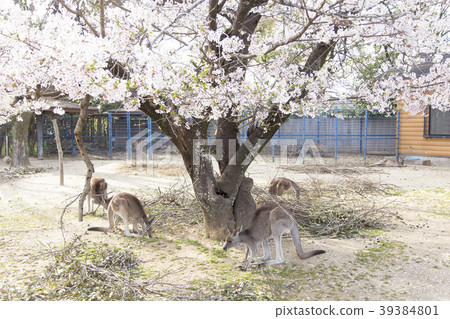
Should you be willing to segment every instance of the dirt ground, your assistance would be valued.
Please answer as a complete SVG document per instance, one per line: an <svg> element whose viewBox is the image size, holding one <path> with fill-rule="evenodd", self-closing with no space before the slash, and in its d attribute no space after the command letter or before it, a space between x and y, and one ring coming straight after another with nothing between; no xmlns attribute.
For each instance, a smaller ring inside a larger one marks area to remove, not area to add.
<svg viewBox="0 0 450 319"><path fill-rule="evenodd" d="M59 248L76 236L89 243L101 242L134 251L150 275L159 274L159 284L169 291L171 286L181 287L187 291L203 292L204 299L222 299L329 300L450 300L450 168L418 166L392 167L366 167L350 160L338 166L329 165L331 172L326 173L291 163L273 163L267 158L260 158L250 167L249 174L258 186L266 187L274 176L286 176L300 183L312 177L322 180L338 182L351 176L394 185L399 193L392 198L379 197L379 201L391 201L397 216L389 228L382 230L369 230L351 238L328 236L305 238L302 242L305 249L326 249L326 254L300 261L289 237L284 240L283 245L287 262L273 267L253 268L246 272L238 270L244 256L244 247L224 253L221 248L222 244L204 237L201 221L178 226L174 231L159 230L156 225L153 240L123 238L118 232L109 234L86 232L88 226L108 224L106 220L95 216L86 216L82 222L77 221L77 203L71 206L64 216L64 233L60 228L59 220L66 203L80 192L84 181L85 167L83 161L66 159L64 164L65 186L60 186L57 160L32 161L32 168L41 167L43 171L14 178L0 175L0 295L4 299L13 298L7 293L13 287L25 284L31 277L40 275L53 260L45 251ZM156 195L176 185L190 184L179 159L173 158L169 161L155 160L146 168L133 168L124 161L94 160L95 176L105 177L113 194L124 191L136 194ZM150 300L168 299L162 294L155 294ZM185 293L180 299L189 299Z"/></svg>

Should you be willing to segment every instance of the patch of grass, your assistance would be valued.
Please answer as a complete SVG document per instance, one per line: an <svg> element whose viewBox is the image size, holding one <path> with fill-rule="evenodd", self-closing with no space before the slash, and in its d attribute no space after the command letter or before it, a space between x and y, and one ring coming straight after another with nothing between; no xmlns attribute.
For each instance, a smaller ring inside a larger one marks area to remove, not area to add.
<svg viewBox="0 0 450 319"><path fill-rule="evenodd" d="M227 252L222 249L214 248L213 248L211 252L213 256L220 258L223 258L227 257Z"/></svg>
<svg viewBox="0 0 450 319"><path fill-rule="evenodd" d="M360 231L359 230L359 234L363 236L364 237L377 237L381 235L381 234L385 231L381 229L375 229L367 228L369 229L364 229Z"/></svg>
<svg viewBox="0 0 450 319"><path fill-rule="evenodd" d="M209 251L209 249L197 240L193 240L186 238L182 239L179 239L175 240L175 244L178 245L183 244L190 245L196 247L197 247L198 250L203 253L208 253Z"/></svg>
<svg viewBox="0 0 450 319"><path fill-rule="evenodd" d="M39 207L31 209L25 209L12 213L4 214L0 220L0 227L3 232L16 231L30 231L38 229L54 228L59 227L59 220L55 217L59 213L44 211L46 212L41 211ZM23 201L17 200L10 204L13 205L23 206Z"/></svg>
<svg viewBox="0 0 450 319"><path fill-rule="evenodd" d="M356 262L360 263L369 264L379 263L380 262L387 263L395 256L399 255L399 251L403 251L406 246L400 242L384 240L381 240L375 247L367 248L368 249L359 250L355 252L356 258Z"/></svg>
<svg viewBox="0 0 450 319"><path fill-rule="evenodd" d="M220 286L215 289L215 292L218 292L225 300L238 301L252 301L263 300L267 301L270 300L274 300L272 295L265 285L263 285L259 282L249 281L239 281L235 282L231 282Z"/></svg>

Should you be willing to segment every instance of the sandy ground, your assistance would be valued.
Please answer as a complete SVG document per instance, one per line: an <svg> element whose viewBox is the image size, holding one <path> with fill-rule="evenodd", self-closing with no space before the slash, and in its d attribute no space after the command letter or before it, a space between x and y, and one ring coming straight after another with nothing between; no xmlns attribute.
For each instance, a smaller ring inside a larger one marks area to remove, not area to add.
<svg viewBox="0 0 450 319"><path fill-rule="evenodd" d="M327 250L326 254L306 260L299 260L289 239L284 244L286 264L263 270L255 270L253 274L274 289L273 282L283 281L286 292L285 299L302 300L450 300L450 168L411 166L396 168L364 167L357 163L348 162L344 166L351 170L350 175L395 185L401 192L395 199L395 208L399 217L391 229L353 238L321 237L302 241L307 250L319 248ZM112 244L131 246L129 238L125 241L119 234L109 235L86 233L87 226L106 224L106 220L90 217L78 223L76 207L72 207L64 217L65 224L64 239L59 226L59 217L68 200L79 193L84 181L85 167L83 161L66 159L64 164L65 178L64 186L60 186L57 160L32 161L32 167L43 167L46 171L13 179L1 178L0 183L0 275L2 279L0 288L29 275L31 270L37 272L50 261L46 260L29 261L46 247L60 247L66 239L78 234L88 241L106 241ZM169 248L155 251L156 244L139 243L139 252L147 265L159 269L172 266L165 254L177 254L177 266L184 268L169 279L188 284L215 279L216 262L209 263L212 256L199 252L198 248L183 241L183 236L190 236L211 252L220 249L221 244L204 238L201 226L189 229L178 238L156 232L156 236ZM109 191L153 194L188 180L180 160L173 158L169 161L162 160L151 162L147 168L134 169L122 161L93 160L96 171L94 176L103 176L109 183ZM249 174L259 186L266 187L274 176L286 176L300 183L311 177L329 180L347 178L339 171L335 174L323 174L292 163L273 163L268 159L258 159L250 168ZM220 260L220 266L235 270L242 260L242 250L235 250ZM182 249L173 246L173 240L182 243ZM208 274L205 267L215 270ZM155 263L155 258L162 258L161 262ZM228 284L225 277L221 284ZM290 270L295 272L291 277Z"/></svg>

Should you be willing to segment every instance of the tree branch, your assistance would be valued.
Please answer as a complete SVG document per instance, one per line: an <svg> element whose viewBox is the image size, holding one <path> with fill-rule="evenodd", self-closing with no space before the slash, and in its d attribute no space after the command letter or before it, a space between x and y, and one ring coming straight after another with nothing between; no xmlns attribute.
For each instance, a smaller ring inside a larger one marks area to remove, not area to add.
<svg viewBox="0 0 450 319"><path fill-rule="evenodd" d="M74 14L79 17L82 18L88 27L95 36L99 37L99 35L98 33L92 25L87 19L85 15L79 10L74 10L69 7L63 0L55 0L59 3L67 10L71 13Z"/></svg>
<svg viewBox="0 0 450 319"><path fill-rule="evenodd" d="M200 0L195 3L188 9L184 12L177 16L175 18L170 24L163 29L162 30L155 38L150 45L150 48L152 48L158 39L171 27L182 17L188 14L206 0Z"/></svg>
<svg viewBox="0 0 450 319"><path fill-rule="evenodd" d="M105 31L105 0L99 0L100 22L100 29L101 37L103 38L106 36Z"/></svg>
<svg viewBox="0 0 450 319"><path fill-rule="evenodd" d="M78 220L81 222L83 219L83 204L86 197L90 189L90 184L91 178L94 172L94 167L88 156L87 151L85 147L82 139L82 135L83 127L87 117L87 112L90 104L91 96L87 94L80 103L80 115L77 121L74 133L75 138L77 146L84 161L88 170L86 176L84 188L80 198L79 205L79 211Z"/></svg>

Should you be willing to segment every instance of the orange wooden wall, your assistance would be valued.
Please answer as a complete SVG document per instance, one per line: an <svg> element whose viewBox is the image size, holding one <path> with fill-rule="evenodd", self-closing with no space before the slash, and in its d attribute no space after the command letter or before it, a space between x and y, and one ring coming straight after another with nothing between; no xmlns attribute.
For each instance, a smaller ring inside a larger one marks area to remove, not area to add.
<svg viewBox="0 0 450 319"><path fill-rule="evenodd" d="M443 156L450 157L450 138L424 138L424 115L419 115L413 116L403 111L400 111L399 138L399 153L402 154L421 155L434 156Z"/></svg>

